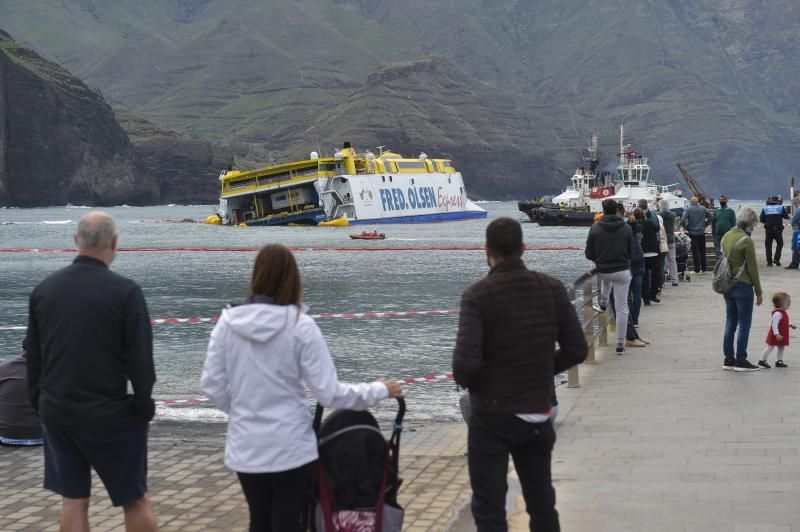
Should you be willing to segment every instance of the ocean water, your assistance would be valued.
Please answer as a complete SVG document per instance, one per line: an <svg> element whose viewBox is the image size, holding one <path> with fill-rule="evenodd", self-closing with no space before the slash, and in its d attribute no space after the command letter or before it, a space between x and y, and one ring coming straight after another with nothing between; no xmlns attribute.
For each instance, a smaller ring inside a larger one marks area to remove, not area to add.
<svg viewBox="0 0 800 532"><path fill-rule="evenodd" d="M457 309L462 289L488 272L483 251L400 250L396 251L299 251L295 253L303 280L303 298L312 313ZM481 247L487 222L502 215L520 219L515 202L486 202L481 204L489 213L488 220L405 225L374 225L388 239L376 242L350 240L349 235L365 228L270 227L235 228L169 221L200 220L212 212L213 206L114 207L106 210L117 219L121 247L208 247L223 248L256 247L276 241L292 247L408 248ZM382 378L408 378L449 372L457 324L457 315L422 317L318 320L338 368L340 379L352 382ZM142 286L152 318L217 316L225 303L241 301L247 288L255 252L218 252L176 251L168 252L119 252L112 269L137 281ZM201 395L199 380L212 324L166 324L153 326L157 382L154 392L156 399L185 399ZM71 248L78 218L89 209L79 207L31 209L0 209L0 248ZM0 325L26 325L29 293L46 275L70 263L74 253L28 252L0 252ZM459 394L453 381L406 385L408 420L415 422L449 421L458 418L457 400ZM528 266L569 282L591 267L581 251L531 251L523 256ZM587 228L544 228L524 222L525 242L532 247L584 247ZM181 407L159 407L158 420L220 421L224 416L206 404ZM0 360L19 354L25 331L0 331ZM378 409L388 416L390 405Z"/></svg>

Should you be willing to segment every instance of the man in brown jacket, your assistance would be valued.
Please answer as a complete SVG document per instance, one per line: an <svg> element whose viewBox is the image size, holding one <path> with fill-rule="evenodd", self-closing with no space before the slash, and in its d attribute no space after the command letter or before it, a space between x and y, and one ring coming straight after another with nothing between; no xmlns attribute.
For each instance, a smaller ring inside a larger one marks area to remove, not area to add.
<svg viewBox="0 0 800 532"><path fill-rule="evenodd" d="M508 457L511 453L521 483L532 530L547 532L560 531L551 476L551 456L555 435L550 417L553 375L584 361L587 347L579 321L563 284L553 277L527 269L521 259L524 249L521 224L509 218L499 218L488 225L486 233L486 253L490 270L489 275L466 289L462 297L459 329L453 357L453 366L456 382L469 390L472 410L468 436L468 462L473 495L472 510L478 532L507 531L505 508Z"/></svg>

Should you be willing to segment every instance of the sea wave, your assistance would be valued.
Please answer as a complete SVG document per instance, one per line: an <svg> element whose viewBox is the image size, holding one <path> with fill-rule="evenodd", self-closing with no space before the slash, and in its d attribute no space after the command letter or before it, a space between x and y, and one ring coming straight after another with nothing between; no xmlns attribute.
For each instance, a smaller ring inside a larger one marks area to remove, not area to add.
<svg viewBox="0 0 800 532"><path fill-rule="evenodd" d="M74 223L73 220L42 220L44 221L36 222L31 222L31 223L35 224L42 223L40 224L54 225L67 224Z"/></svg>
<svg viewBox="0 0 800 532"><path fill-rule="evenodd" d="M193 407L178 407L156 406L156 417L164 419L181 420L208 421L227 421L227 414L213 408Z"/></svg>

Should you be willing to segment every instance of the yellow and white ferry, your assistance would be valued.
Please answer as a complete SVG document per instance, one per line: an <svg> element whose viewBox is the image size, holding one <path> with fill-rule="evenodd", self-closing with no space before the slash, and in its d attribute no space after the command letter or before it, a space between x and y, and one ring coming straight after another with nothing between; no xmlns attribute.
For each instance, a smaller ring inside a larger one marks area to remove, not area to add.
<svg viewBox="0 0 800 532"><path fill-rule="evenodd" d="M221 191L217 222L231 225L346 224L375 223L409 223L484 218L488 213L468 199L461 175L449 159L433 159L422 153L418 158L406 158L390 151L357 153L347 141L343 148L327 159L312 151L309 159L271 166L251 171L226 170L220 175Z"/></svg>

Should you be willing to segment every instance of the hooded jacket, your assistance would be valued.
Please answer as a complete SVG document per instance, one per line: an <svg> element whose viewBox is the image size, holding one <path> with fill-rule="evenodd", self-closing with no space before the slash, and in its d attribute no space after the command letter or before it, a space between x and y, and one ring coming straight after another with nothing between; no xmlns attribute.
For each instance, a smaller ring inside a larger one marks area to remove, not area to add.
<svg viewBox="0 0 800 532"><path fill-rule="evenodd" d="M626 221L615 215L605 215L590 228L585 247L585 255L587 259L594 262L599 273L613 273L629 269L634 252L634 246L633 231Z"/></svg>
<svg viewBox="0 0 800 532"><path fill-rule="evenodd" d="M389 396L386 386L379 382L355 384L340 384L332 358L319 328L311 317L298 307L261 303L252 303L224 309L211 335L201 381L203 391L216 407L229 415L225 452L225 465L236 472L259 473L287 471L311 462L318 458L317 445L305 391L306 386L324 407L363 410Z"/></svg>

